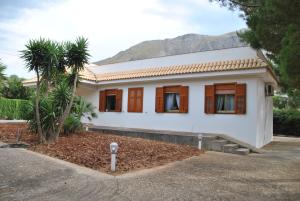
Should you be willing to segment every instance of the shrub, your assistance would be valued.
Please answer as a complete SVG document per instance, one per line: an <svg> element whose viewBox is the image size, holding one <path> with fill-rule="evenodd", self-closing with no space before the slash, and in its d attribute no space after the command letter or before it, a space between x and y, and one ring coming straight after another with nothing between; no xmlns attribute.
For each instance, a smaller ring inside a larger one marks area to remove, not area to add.
<svg viewBox="0 0 300 201"><path fill-rule="evenodd" d="M82 130L83 127L81 121L80 122L80 117L75 116L77 115L71 114L66 118L66 119L64 123L64 134L68 134L77 132L78 131Z"/></svg>
<svg viewBox="0 0 300 201"><path fill-rule="evenodd" d="M26 109L24 109L29 103L30 102L26 100L16 99L12 99L0 98L0 119L5 119L9 120L16 119L23 119L23 111Z"/></svg>
<svg viewBox="0 0 300 201"><path fill-rule="evenodd" d="M57 124L56 117L59 116L66 106L66 102L69 96L68 90L66 90L62 85L51 91L48 97L42 97L40 101L40 111L42 127L47 139L51 137L52 132L56 129ZM64 134L76 133L77 131L81 131L83 126L81 122L81 118L84 117L90 120L97 117L96 113L94 112L95 108L91 103L87 103L83 98L76 96L74 103L69 116L65 119L63 130ZM30 130L37 133L37 129L35 113L35 104L34 106L35 97L31 102L24 107L24 114L23 112L24 119L28 121Z"/></svg>
<svg viewBox="0 0 300 201"><path fill-rule="evenodd" d="M300 136L300 112L299 110L295 110L289 109L291 110L287 110L281 109L283 110L278 109L274 109L273 114L273 130L274 134L282 134L289 135Z"/></svg>
<svg viewBox="0 0 300 201"><path fill-rule="evenodd" d="M81 118L84 117L90 121L93 119L91 118L96 118L97 116L98 115L94 112L95 108L92 104L85 101L82 97L77 97L76 95L74 102L70 115L67 117L64 123L64 134L77 133L75 132L80 131L83 129L83 125L81 122Z"/></svg>
<svg viewBox="0 0 300 201"><path fill-rule="evenodd" d="M298 89L289 89L287 92L275 95L274 97L273 95L273 104L274 108L279 109L296 109L300 108L300 90Z"/></svg>
<svg viewBox="0 0 300 201"><path fill-rule="evenodd" d="M277 96L273 96L273 106L278 109L286 109L288 106L288 101L289 101L288 97L284 96L276 95Z"/></svg>
<svg viewBox="0 0 300 201"><path fill-rule="evenodd" d="M24 80L15 75L10 75L12 76L8 77L6 83L0 88L0 92L1 94L4 98L13 99L19 99L28 100L33 95L34 91L34 89L33 88L25 87L22 82Z"/></svg>

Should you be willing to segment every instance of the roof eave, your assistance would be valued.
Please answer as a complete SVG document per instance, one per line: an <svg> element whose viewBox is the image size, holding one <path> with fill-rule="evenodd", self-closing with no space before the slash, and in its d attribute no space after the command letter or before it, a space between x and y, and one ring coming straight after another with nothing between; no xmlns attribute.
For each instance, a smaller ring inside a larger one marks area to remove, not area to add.
<svg viewBox="0 0 300 201"><path fill-rule="evenodd" d="M260 75L264 73L268 72L267 68L257 68L255 69L232 70L224 71L206 72L196 73L176 74L170 75L156 76L152 76L136 78L124 79L113 80L99 81L97 83L98 85L113 84L122 83L143 82L148 82L160 80L171 80L178 79L176 80L185 79L192 79L201 78L206 79L216 77L221 77L221 76L225 77L246 76L253 76Z"/></svg>

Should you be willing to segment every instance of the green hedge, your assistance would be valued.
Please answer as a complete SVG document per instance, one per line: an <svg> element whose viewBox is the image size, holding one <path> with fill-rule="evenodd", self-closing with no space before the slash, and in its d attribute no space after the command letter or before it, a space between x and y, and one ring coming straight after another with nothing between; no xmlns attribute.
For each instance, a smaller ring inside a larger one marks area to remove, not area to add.
<svg viewBox="0 0 300 201"><path fill-rule="evenodd" d="M30 101L26 100L16 99L12 99L0 98L0 119L12 120L13 119L23 119L22 116L24 113L24 112L26 105L30 104Z"/></svg>
<svg viewBox="0 0 300 201"><path fill-rule="evenodd" d="M298 110L289 110L281 109L283 110L278 109L274 109L273 112L273 133L276 134L282 134L287 135L300 136L300 111Z"/></svg>

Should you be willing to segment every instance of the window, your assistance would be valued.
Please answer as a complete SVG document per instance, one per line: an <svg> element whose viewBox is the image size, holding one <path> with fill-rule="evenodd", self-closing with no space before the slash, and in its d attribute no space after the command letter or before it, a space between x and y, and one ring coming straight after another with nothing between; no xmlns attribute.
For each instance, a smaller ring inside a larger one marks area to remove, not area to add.
<svg viewBox="0 0 300 201"><path fill-rule="evenodd" d="M143 88L129 88L128 91L128 112L143 112Z"/></svg>
<svg viewBox="0 0 300 201"><path fill-rule="evenodd" d="M116 107L116 95L110 95L106 96L106 111L115 111Z"/></svg>
<svg viewBox="0 0 300 201"><path fill-rule="evenodd" d="M234 113L234 94L217 94L216 97L216 109L217 113Z"/></svg>
<svg viewBox="0 0 300 201"><path fill-rule="evenodd" d="M180 101L180 97L179 93L164 93L164 111L167 112L179 112Z"/></svg>
<svg viewBox="0 0 300 201"><path fill-rule="evenodd" d="M160 87L156 88L156 112L159 113L167 112L172 113L172 112L183 113L187 113L188 111L188 87L186 86L168 86L166 87Z"/></svg>
<svg viewBox="0 0 300 201"><path fill-rule="evenodd" d="M121 112L122 106L122 90L114 89L108 89L110 90L106 90L100 91L99 106L99 111L102 112Z"/></svg>
<svg viewBox="0 0 300 201"><path fill-rule="evenodd" d="M221 114L245 114L246 112L246 85L244 84L229 83L227 84L222 84L206 85L205 88L205 113L210 114L218 113Z"/></svg>

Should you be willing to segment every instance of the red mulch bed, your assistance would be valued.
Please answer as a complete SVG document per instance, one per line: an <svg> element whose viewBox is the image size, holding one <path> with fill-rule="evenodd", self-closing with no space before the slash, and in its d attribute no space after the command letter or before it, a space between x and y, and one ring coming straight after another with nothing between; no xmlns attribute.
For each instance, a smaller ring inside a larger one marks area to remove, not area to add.
<svg viewBox="0 0 300 201"><path fill-rule="evenodd" d="M37 137L26 129L26 124L0 124L0 141L4 142L15 143L16 141L16 133L18 128L22 129L21 141L30 144L30 150L44 154L97 170L110 173L110 155L109 144L112 142L117 142L119 146L117 157L117 174L139 169L143 169L165 164L171 162L180 160L201 154L201 151L191 146L179 145L130 137L102 134L91 132L84 132L75 134L68 136L60 136L58 142L51 144L37 144L38 140Z"/></svg>

